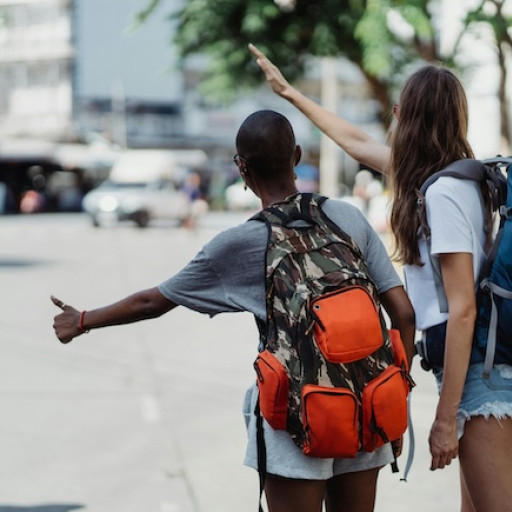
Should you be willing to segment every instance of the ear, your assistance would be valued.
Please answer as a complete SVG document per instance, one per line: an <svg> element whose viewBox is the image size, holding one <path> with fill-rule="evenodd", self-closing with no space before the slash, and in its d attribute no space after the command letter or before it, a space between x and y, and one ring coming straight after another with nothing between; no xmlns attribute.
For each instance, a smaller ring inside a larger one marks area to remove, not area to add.
<svg viewBox="0 0 512 512"><path fill-rule="evenodd" d="M239 166L240 172L246 173L248 170L247 166L247 162L245 160L241 160L240 163L240 168Z"/></svg>
<svg viewBox="0 0 512 512"><path fill-rule="evenodd" d="M298 145L296 145L295 152L295 165L298 165L299 161L300 162L302 155L302 151L300 146Z"/></svg>

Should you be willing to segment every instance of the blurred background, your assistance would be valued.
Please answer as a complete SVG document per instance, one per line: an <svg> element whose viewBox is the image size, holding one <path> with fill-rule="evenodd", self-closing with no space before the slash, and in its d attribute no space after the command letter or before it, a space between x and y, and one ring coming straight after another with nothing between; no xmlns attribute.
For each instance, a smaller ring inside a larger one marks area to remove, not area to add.
<svg viewBox="0 0 512 512"><path fill-rule="evenodd" d="M406 76L424 62L441 62L455 69L466 86L470 103L470 139L479 158L510 153L509 81L507 71L512 45L509 30L511 2L503 0L430 0L351 2L296 0L191 0L184 2L177 0L0 0L0 213L27 213L84 210L83 197L108 179L113 164L129 149L159 149L175 170L148 171L149 179L142 170L127 181L157 188L185 189L185 195L200 198L213 210L254 208L257 203L250 192L243 194L232 160L236 130L246 116L259 108L272 108L289 116L304 151L303 165L298 168L299 189L321 191L335 197L356 196L354 203L366 209L376 195L374 210L382 210L385 185L377 187L368 176L355 180L361 166L327 140L305 118L268 90L246 47L249 41L259 46L304 93L384 140L392 120L391 111ZM167 185L154 184L156 178L167 179ZM150 212L139 215L143 225ZM139 167L145 157L135 155ZM372 184L368 193L360 183ZM380 182L381 178L370 169L370 174ZM125 186L125 177L115 180Z"/></svg>
<svg viewBox="0 0 512 512"><path fill-rule="evenodd" d="M57 343L51 325L56 309L48 298L52 293L80 309L96 307L163 281L181 268L216 233L248 218L258 206L257 198L243 187L233 161L235 133L246 116L261 108L275 109L290 118L305 157L297 170L299 189L341 198L361 209L387 244L389 199L386 181L345 154L290 105L270 92L246 45L254 42L302 92L384 141L392 125L392 107L407 76L426 62L447 64L461 77L469 97L471 142L478 158L511 153L510 78L512 0L0 0L0 282L4 293L0 295L0 512L66 512L79 509L89 512L235 512L257 506L258 482L255 472L242 466L246 432L240 412L244 390L255 380L251 367L257 350L257 330L251 315L226 315L213 319L180 308L158 321L96 331L65 347ZM435 410L437 393L432 375L413 367L417 385L412 396L412 416L417 440L414 463L407 485L385 468L380 477L376 512L451 511L459 509L457 465L430 473L427 437Z"/></svg>

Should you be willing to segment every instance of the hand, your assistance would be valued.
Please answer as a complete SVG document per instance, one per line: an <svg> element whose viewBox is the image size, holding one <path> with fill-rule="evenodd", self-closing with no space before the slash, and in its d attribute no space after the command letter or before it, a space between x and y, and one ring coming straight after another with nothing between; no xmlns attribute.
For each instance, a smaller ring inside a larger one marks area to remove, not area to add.
<svg viewBox="0 0 512 512"><path fill-rule="evenodd" d="M447 465L450 465L452 460L458 456L459 446L457 431L457 423L455 419L452 421L441 420L436 418L431 429L429 440L430 450L432 457L431 470L442 469Z"/></svg>
<svg viewBox="0 0 512 512"><path fill-rule="evenodd" d="M54 322L53 327L58 338L64 344L68 343L77 336L83 333L80 329L79 325L80 319L80 312L74 308L64 303L59 299L52 295L51 299L54 304L62 310L62 312L54 317Z"/></svg>
<svg viewBox="0 0 512 512"><path fill-rule="evenodd" d="M401 455L403 446L403 437L402 435L399 439L392 441L391 442L393 453L396 458L397 458Z"/></svg>
<svg viewBox="0 0 512 512"><path fill-rule="evenodd" d="M291 87L278 68L256 47L252 44L249 44L249 51L256 57L256 61L264 73L267 81L272 90L280 96L284 96Z"/></svg>

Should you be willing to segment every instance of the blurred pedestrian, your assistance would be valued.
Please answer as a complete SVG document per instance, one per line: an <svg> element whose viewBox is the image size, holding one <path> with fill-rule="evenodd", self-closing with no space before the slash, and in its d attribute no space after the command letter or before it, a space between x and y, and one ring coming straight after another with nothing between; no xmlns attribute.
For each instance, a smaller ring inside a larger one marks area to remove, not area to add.
<svg viewBox="0 0 512 512"><path fill-rule="evenodd" d="M264 268L268 234L266 224L257 220L251 220L221 233L211 240L185 268L159 286L138 292L108 306L81 312L52 295L53 303L63 311L54 318L54 328L57 336L64 344L93 329L158 317L180 305L211 316L225 312L251 312L263 326L267 319ZM320 510L325 498L327 512L371 512L374 507L376 484L379 468L393 461L393 453L389 442L372 453L360 452L354 459L323 459L306 456L285 430L274 430L265 422L264 427L267 456L265 493L271 512L308 512ZM289 200L298 194L294 178L294 167L300 161L301 149L296 144L292 127L286 118L274 111L259 111L248 117L241 126L236 139L237 154L235 160L244 181L259 197L263 208ZM414 327L413 312L401 283L378 236L357 209L340 201L327 199L321 206L325 214L354 238L367 262L369 271L378 287L381 301L394 326L398 328L412 358ZM255 383L247 393L244 410L248 428L248 442L245 464L258 469L255 403L259 394Z"/></svg>
<svg viewBox="0 0 512 512"><path fill-rule="evenodd" d="M206 214L208 210L208 204L201 195L201 177L198 172L192 171L187 174L181 189L187 196L189 203L189 212L187 217L184 221L184 226L190 229L195 229L200 218Z"/></svg>
<svg viewBox="0 0 512 512"><path fill-rule="evenodd" d="M448 177L441 178L427 190L426 211L422 214L429 224L431 240L431 257L439 260L449 313L442 313L435 288L434 276L426 239L421 230L422 220L418 210L419 188L426 178L456 160L475 157L467 139L468 113L466 96L460 81L447 69L431 65L421 68L408 79L394 108L396 123L391 136L391 147L381 144L357 127L310 100L289 84L278 69L254 45L248 45L272 90L297 108L356 160L390 176L393 186L394 201L391 213L391 226L396 242L398 259L404 264L409 293L415 310L418 328L429 338L440 337L444 356L434 370L440 389L440 396L429 440L433 470L443 468L458 456L461 470L461 511L466 512L501 512L512 508L512 365L495 365L489 380L482 379L484 356L473 345L473 334L476 315L475 284L486 256L489 230L485 220L492 215L484 194L476 182Z"/></svg>

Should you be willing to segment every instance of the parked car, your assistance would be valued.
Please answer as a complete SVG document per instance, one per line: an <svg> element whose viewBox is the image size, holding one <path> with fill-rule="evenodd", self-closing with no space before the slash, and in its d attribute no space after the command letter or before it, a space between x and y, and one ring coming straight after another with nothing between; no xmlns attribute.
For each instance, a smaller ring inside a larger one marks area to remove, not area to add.
<svg viewBox="0 0 512 512"><path fill-rule="evenodd" d="M240 211L245 210L257 210L261 208L261 202L251 189L245 189L243 181L239 178L237 181L226 188L225 193L226 206L228 210Z"/></svg>
<svg viewBox="0 0 512 512"><path fill-rule="evenodd" d="M108 223L127 220L135 222L139 227L145 227L153 220L159 219L174 220L181 223L189 217L190 211L190 201L186 194L179 189L181 179L185 176L187 169L177 164L175 155L172 151L162 150L127 150L118 158L111 171L107 180L97 188L91 191L84 197L82 205L84 210L90 215L93 225L98 226Z"/></svg>
<svg viewBox="0 0 512 512"><path fill-rule="evenodd" d="M86 194L83 200L83 208L90 215L93 225L98 227L106 223L125 221L133 221L140 227L146 227L150 221L159 219L174 220L181 224L189 215L189 202L187 196L178 190L170 180L160 179L149 183L126 183L107 180L96 189Z"/></svg>

